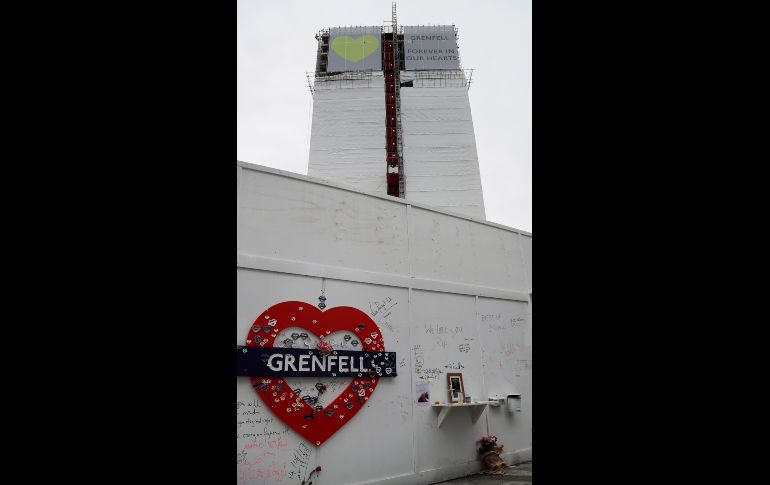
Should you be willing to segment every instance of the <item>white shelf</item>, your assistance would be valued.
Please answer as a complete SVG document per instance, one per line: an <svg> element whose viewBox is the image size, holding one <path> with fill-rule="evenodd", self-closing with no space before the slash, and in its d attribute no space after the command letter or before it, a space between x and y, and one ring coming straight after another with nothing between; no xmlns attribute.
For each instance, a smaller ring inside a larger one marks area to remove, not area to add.
<svg viewBox="0 0 770 485"><path fill-rule="evenodd" d="M438 426L440 428L447 415L454 409L463 408L471 408L471 420L475 425L485 408L491 403L488 401L481 401L483 402L447 404L448 403L440 404L433 404L432 407L440 410L437 418Z"/></svg>

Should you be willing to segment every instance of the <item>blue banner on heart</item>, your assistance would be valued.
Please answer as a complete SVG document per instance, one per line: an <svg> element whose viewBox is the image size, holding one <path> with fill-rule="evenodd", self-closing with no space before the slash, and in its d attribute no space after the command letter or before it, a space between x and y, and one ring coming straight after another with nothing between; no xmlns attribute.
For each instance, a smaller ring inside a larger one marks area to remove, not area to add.
<svg viewBox="0 0 770 485"><path fill-rule="evenodd" d="M373 352L342 350L335 350L327 355L323 355L317 349L267 348L238 346L236 350L237 358L237 376L248 376L315 377L395 377L397 373L396 352Z"/></svg>

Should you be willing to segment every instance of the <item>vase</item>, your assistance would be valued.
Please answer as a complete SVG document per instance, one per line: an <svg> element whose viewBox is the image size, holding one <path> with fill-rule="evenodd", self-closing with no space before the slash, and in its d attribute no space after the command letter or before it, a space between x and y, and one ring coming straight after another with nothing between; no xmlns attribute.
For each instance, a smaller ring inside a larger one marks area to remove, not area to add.
<svg viewBox="0 0 770 485"><path fill-rule="evenodd" d="M480 473L491 474L505 474L506 463L500 458L500 453L502 450L502 446L499 446L499 450L493 450L482 453L480 453L480 458L484 464L484 468Z"/></svg>

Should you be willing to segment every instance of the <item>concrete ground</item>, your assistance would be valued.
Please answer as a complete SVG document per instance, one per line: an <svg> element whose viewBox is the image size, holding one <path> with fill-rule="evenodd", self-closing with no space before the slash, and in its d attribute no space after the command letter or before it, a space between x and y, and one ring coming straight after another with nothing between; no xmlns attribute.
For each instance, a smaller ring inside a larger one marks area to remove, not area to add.
<svg viewBox="0 0 770 485"><path fill-rule="evenodd" d="M488 484L511 485L531 485L532 481L532 461L521 463L517 465L507 467L505 475L497 475L477 474L442 482L434 485L455 485Z"/></svg>

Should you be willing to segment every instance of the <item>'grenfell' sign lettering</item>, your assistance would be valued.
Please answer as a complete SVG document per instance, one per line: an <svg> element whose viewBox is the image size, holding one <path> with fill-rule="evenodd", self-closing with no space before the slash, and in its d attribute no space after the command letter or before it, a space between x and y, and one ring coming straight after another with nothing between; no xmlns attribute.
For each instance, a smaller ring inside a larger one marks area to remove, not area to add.
<svg viewBox="0 0 770 485"><path fill-rule="evenodd" d="M318 350L310 349L249 347L239 346L236 350L238 376L249 376L316 377L393 377L397 376L396 352L378 352L350 350L334 350L330 355L322 355Z"/></svg>

